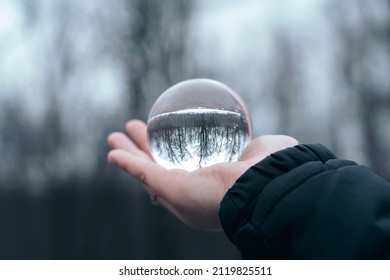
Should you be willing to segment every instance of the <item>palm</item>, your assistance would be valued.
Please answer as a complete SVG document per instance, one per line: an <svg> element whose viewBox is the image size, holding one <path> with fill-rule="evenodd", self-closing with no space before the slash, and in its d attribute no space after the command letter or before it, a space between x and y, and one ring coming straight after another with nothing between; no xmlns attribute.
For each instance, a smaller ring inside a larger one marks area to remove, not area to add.
<svg viewBox="0 0 390 280"><path fill-rule="evenodd" d="M189 172L177 169L168 170L157 164L151 158L148 145L145 123L138 121L130 121L126 127L129 137L122 133L115 132L110 135L108 139L109 144L115 149L108 154L109 161L123 168L131 175L143 182L148 193L157 195L157 202L168 209L183 222L192 227L208 230L216 230L221 228L218 216L220 202L226 192L246 170L269 154L283 148L297 144L296 140L290 137L282 136L265 136L257 138L250 143L243 153L239 161L230 163L222 163Z"/></svg>
<svg viewBox="0 0 390 280"><path fill-rule="evenodd" d="M219 204L228 188L232 186L237 178L249 167L245 163L239 162L234 163L227 163L217 164L212 166L199 169L192 172L188 172L180 170L171 170L167 171L167 177L171 178L169 185L161 186L166 189L170 189L169 198L169 203L162 202L162 204L169 209L181 220L188 225L196 228L200 228L208 230L215 230L220 228L219 220L218 216Z"/></svg>

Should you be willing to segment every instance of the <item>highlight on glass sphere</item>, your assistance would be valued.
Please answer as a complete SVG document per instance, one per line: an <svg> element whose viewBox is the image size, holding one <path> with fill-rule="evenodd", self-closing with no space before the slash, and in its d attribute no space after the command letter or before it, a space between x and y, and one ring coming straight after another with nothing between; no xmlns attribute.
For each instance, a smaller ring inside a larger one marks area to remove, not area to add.
<svg viewBox="0 0 390 280"><path fill-rule="evenodd" d="M193 79L181 82L169 88L161 94L152 107L147 125L149 143L152 156L157 163L168 169L183 169L191 171L218 163L225 162L237 161L242 152L252 137L252 125L249 113L239 95L222 83L208 79Z"/></svg>

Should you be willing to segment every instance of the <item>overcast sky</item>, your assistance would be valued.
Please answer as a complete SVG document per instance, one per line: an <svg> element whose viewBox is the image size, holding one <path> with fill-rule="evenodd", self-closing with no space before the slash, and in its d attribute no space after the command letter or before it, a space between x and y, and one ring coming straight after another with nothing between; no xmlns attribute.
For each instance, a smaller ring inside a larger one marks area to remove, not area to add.
<svg viewBox="0 0 390 280"><path fill-rule="evenodd" d="M223 69L245 67L253 59L254 55L256 60L266 60L271 50L270 39L273 29L279 27L284 28L288 25L292 33L298 30L301 35L305 33L309 21L312 28L315 25L321 26L319 14L319 7L323 0L303 0L289 1L285 0L271 1L229 1L223 0L213 1L197 0L193 20L192 34L195 56L202 65L208 67L207 63L212 61L212 67ZM44 8L52 2L48 1L39 1L42 9L38 28L30 30L25 25L23 12L15 1L9 0L0 0L0 68L1 74L0 97L13 92L4 89L26 85L39 87L39 70L41 59L45 59L44 47L50 32L50 16ZM107 98L111 96L112 100L120 103L119 99L114 99L112 93L121 91L115 84L117 80L100 69L94 76L102 74L100 80L103 85L98 88L114 87L110 90L94 91L92 98L98 103L107 104ZM26 94L37 93L36 91L22 91ZM35 102L39 101L35 95ZM213 60L208 59L211 56Z"/></svg>

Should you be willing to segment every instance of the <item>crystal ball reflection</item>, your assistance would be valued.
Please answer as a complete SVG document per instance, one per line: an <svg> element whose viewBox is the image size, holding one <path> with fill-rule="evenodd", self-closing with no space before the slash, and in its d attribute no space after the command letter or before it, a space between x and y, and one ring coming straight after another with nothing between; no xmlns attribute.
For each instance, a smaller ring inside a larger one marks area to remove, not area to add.
<svg viewBox="0 0 390 280"><path fill-rule="evenodd" d="M181 82L167 89L156 101L151 110L148 122L148 136L151 153L155 161L169 169L179 168L190 171L222 162L236 161L252 137L252 126L249 114L242 100L232 89L217 81L206 79L194 79Z"/></svg>

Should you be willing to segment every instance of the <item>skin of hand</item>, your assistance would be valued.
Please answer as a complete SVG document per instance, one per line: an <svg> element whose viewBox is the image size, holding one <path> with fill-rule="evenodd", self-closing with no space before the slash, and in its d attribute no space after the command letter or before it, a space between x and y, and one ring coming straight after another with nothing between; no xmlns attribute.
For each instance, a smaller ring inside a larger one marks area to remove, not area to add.
<svg viewBox="0 0 390 280"><path fill-rule="evenodd" d="M147 136L147 127L145 123L139 120L130 120L126 125L126 133L114 132L109 135L107 140L112 149L108 154L108 161L112 164L119 166L132 176L142 182L146 191L155 198L154 204L165 207L184 223L191 227L204 230L214 231L222 229L218 215L220 202L227 191L246 170L272 153L298 144L297 140L289 136L277 135L267 135L256 138L250 142L237 162L221 163L206 167L190 172L179 169L173 169L169 170L154 162L150 153Z"/></svg>

